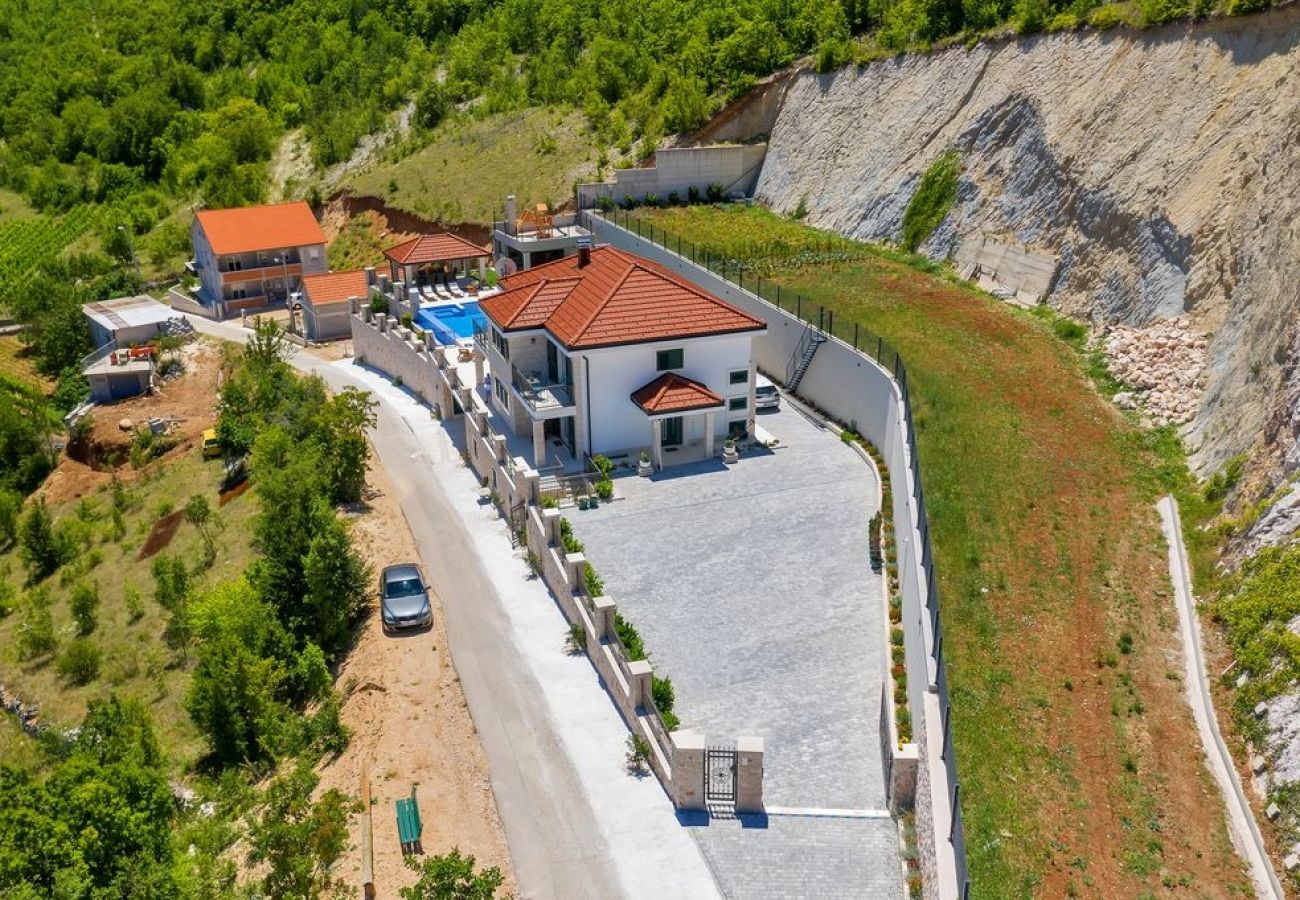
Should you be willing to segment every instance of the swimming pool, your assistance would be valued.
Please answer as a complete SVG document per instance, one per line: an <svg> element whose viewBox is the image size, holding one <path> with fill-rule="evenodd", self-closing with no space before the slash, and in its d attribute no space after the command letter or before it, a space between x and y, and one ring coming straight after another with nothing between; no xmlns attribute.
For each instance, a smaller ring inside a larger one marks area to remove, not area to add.
<svg viewBox="0 0 1300 900"><path fill-rule="evenodd" d="M485 316L480 311L478 301L467 301L462 303L423 307L414 316L415 323L434 334L435 340L441 344L454 344L461 340L473 339L474 325L485 322Z"/></svg>

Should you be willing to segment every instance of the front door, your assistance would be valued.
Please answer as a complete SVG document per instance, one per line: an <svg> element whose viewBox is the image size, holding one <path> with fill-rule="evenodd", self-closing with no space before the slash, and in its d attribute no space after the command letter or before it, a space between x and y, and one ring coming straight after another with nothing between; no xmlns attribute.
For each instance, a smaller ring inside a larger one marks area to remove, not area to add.
<svg viewBox="0 0 1300 900"><path fill-rule="evenodd" d="M662 425L662 445L666 447L681 445L683 440L683 421L682 417L671 417L663 420Z"/></svg>

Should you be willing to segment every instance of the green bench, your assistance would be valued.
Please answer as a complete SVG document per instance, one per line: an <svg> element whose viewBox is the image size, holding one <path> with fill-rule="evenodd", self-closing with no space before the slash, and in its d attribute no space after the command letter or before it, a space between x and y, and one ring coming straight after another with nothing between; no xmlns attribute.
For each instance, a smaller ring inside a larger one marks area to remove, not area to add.
<svg viewBox="0 0 1300 900"><path fill-rule="evenodd" d="M422 829L422 824L416 794L416 790L413 785L410 798L401 798L396 801L396 812L400 843L404 854L419 852Z"/></svg>

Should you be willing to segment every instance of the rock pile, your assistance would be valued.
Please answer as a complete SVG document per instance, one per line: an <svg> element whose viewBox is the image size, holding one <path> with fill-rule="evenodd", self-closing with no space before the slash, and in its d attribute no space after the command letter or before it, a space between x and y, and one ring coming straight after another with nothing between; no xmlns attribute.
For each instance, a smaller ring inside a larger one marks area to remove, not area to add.
<svg viewBox="0 0 1300 900"><path fill-rule="evenodd" d="M1114 402L1122 408L1147 410L1154 425L1184 424L1194 417L1203 388L1207 341L1205 336L1192 329L1183 316L1160 321L1144 328L1113 326L1101 336L1101 346L1111 371L1117 378L1134 389L1114 395Z"/></svg>

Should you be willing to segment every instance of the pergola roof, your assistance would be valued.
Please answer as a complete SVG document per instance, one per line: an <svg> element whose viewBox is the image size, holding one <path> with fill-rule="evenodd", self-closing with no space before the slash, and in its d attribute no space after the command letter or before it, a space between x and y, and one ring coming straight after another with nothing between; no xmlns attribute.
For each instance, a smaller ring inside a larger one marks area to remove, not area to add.
<svg viewBox="0 0 1300 900"><path fill-rule="evenodd" d="M724 399L702 383L672 372L667 371L631 394L632 401L649 415L658 415L687 412L716 408L724 405Z"/></svg>
<svg viewBox="0 0 1300 900"><path fill-rule="evenodd" d="M446 233L421 235L386 250L385 257L400 265L414 265L488 256L488 250L454 234Z"/></svg>

